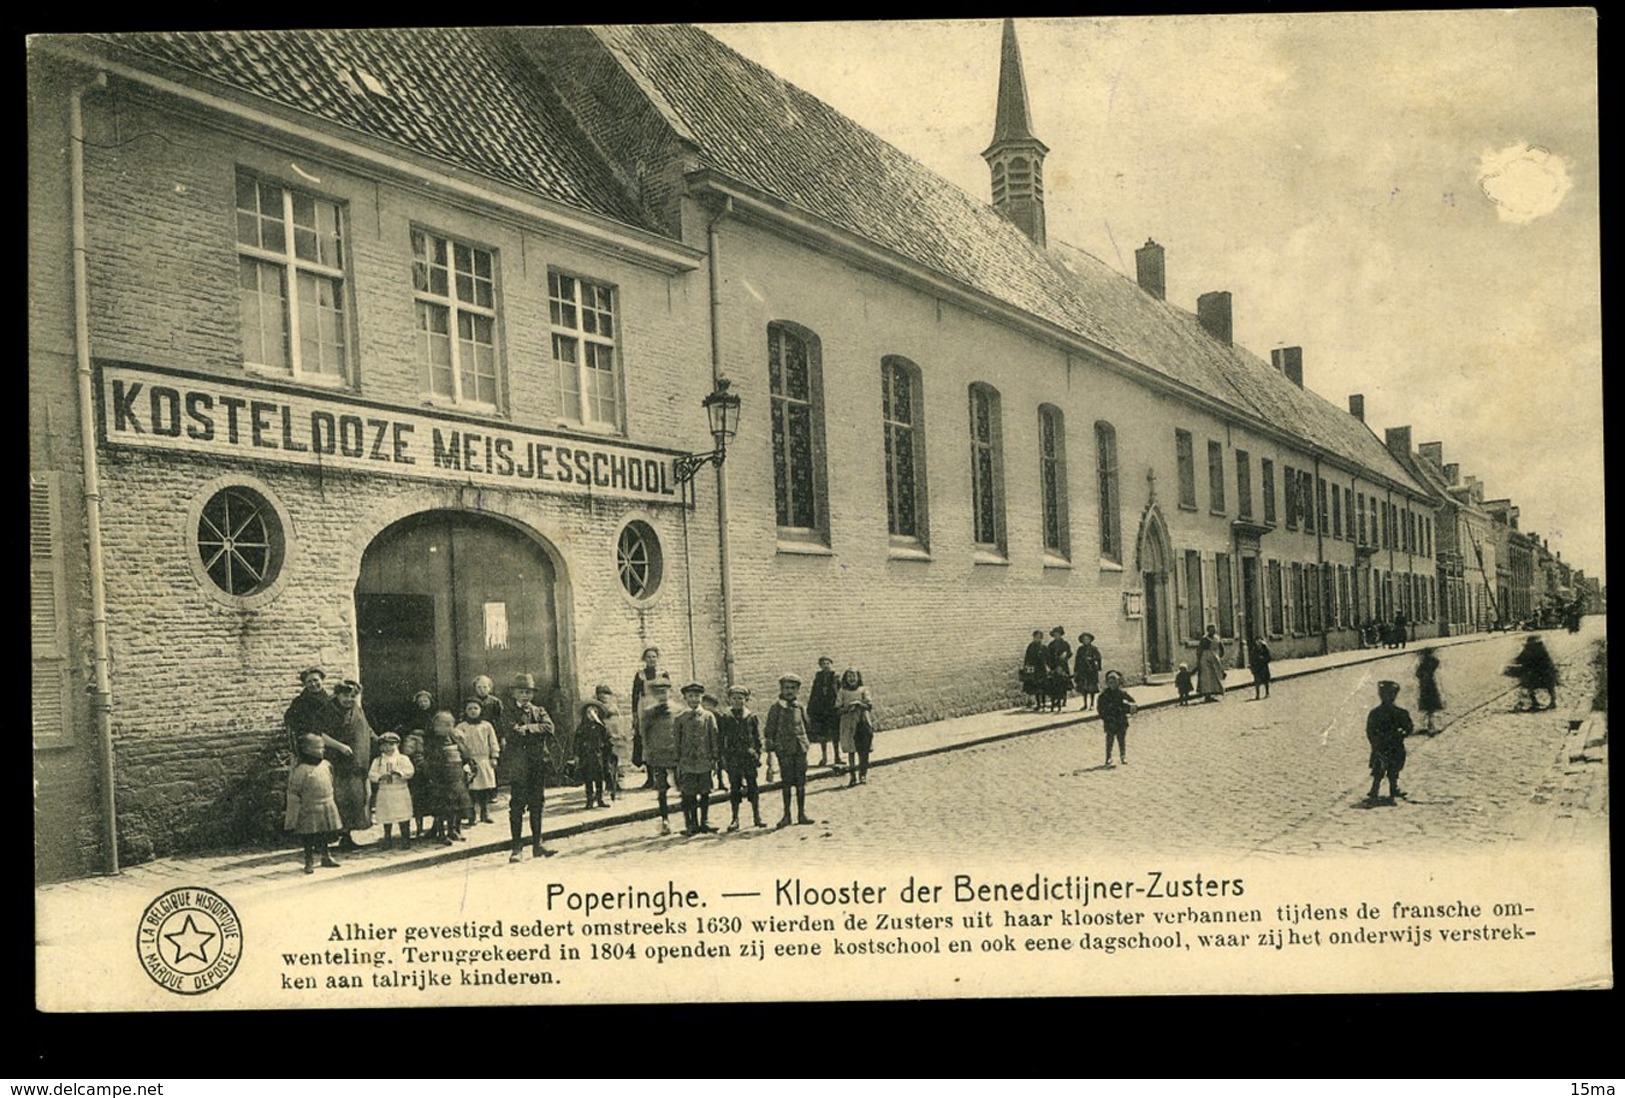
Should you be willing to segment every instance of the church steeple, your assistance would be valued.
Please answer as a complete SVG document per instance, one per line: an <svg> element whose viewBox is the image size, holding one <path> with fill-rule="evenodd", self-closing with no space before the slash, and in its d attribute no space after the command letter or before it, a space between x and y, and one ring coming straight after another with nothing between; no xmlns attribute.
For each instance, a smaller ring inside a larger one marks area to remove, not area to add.
<svg viewBox="0 0 1625 1098"><path fill-rule="evenodd" d="M1040 246L1045 244L1042 166L1048 148L1032 133L1020 53L1012 20L1004 21L995 127L992 143L982 154L989 164L992 178L992 200L994 208L1012 221Z"/></svg>

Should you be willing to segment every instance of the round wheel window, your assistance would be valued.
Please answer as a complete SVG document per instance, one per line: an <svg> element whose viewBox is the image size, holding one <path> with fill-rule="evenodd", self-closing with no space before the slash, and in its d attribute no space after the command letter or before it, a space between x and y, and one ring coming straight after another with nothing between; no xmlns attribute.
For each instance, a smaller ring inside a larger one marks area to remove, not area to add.
<svg viewBox="0 0 1625 1098"><path fill-rule="evenodd" d="M275 582L283 564L285 545L282 524L276 510L264 496L248 488L234 486L217 491L204 505L199 515L196 541L198 556L204 572L223 593L243 599L264 592Z"/></svg>
<svg viewBox="0 0 1625 1098"><path fill-rule="evenodd" d="M659 589L662 573L662 558L658 539L652 527L640 520L634 520L626 525L619 534L616 551L616 562L620 583L628 595L637 600L651 599Z"/></svg>

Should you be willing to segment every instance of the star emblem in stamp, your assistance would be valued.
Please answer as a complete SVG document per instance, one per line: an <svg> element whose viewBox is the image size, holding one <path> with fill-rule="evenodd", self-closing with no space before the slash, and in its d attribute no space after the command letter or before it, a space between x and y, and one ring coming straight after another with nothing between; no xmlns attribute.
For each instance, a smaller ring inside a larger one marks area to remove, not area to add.
<svg viewBox="0 0 1625 1098"><path fill-rule="evenodd" d="M172 993L188 995L201 994L220 986L233 974L241 957L243 938L240 920L230 903L210 889L194 887L181 887L168 890L152 901L143 912L137 931L137 955L144 970L153 981Z"/></svg>

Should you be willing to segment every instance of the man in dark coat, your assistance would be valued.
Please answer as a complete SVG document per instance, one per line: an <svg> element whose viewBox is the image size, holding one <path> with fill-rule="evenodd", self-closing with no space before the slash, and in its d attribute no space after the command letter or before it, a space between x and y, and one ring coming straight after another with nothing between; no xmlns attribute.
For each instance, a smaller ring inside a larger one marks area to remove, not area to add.
<svg viewBox="0 0 1625 1098"><path fill-rule="evenodd" d="M336 735L337 743L329 746L327 757L334 774L334 794L345 828L338 845L340 850L354 850L357 846L350 832L369 830L372 826L368 776L373 755L375 735L366 717L361 700L361 685L355 679L346 679L335 687L332 704L337 714L339 729Z"/></svg>
<svg viewBox="0 0 1625 1098"><path fill-rule="evenodd" d="M533 857L547 857L555 853L542 845L545 781L556 731L552 719L545 709L533 703L535 680L529 673L518 673L512 688L513 706L505 710L506 740L498 760L497 781L510 787L509 816L511 843L510 862L521 862L523 825L528 810L533 843Z"/></svg>
<svg viewBox="0 0 1625 1098"><path fill-rule="evenodd" d="M1394 704L1401 687L1393 680L1382 680L1378 685L1380 704L1368 712L1366 735L1371 746L1369 762L1372 781L1366 800L1367 804L1393 804L1396 798L1405 796L1399 787L1399 775L1407 758L1403 739L1414 731L1410 713ZM1389 796L1382 801L1378 800L1379 787L1384 777L1388 780Z"/></svg>
<svg viewBox="0 0 1625 1098"><path fill-rule="evenodd" d="M324 687L324 673L320 667L310 667L299 674L303 688L286 710L284 720L285 728L290 740L290 747L297 759L299 745L303 736L314 734L323 738L326 749L333 750L342 746L338 738L342 728L341 716Z"/></svg>

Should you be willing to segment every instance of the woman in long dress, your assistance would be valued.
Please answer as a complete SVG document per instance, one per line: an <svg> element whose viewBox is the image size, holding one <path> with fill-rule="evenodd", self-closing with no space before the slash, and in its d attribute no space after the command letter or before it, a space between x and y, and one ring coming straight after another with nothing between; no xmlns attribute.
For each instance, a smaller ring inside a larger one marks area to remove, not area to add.
<svg viewBox="0 0 1625 1098"><path fill-rule="evenodd" d="M1197 692L1202 695L1204 703L1223 696L1223 665L1224 647L1214 624L1209 624L1199 644L1199 654Z"/></svg>
<svg viewBox="0 0 1625 1098"><path fill-rule="evenodd" d="M1020 674L1023 690L1029 697L1032 709L1036 711L1041 708L1047 694L1048 658L1041 628L1032 632L1032 639L1024 653Z"/></svg>
<svg viewBox="0 0 1625 1098"><path fill-rule="evenodd" d="M1063 627L1058 626L1051 630L1051 640L1046 650L1049 665L1048 686L1047 690L1049 707L1055 711L1063 710L1072 685L1071 665L1072 647L1065 639Z"/></svg>

